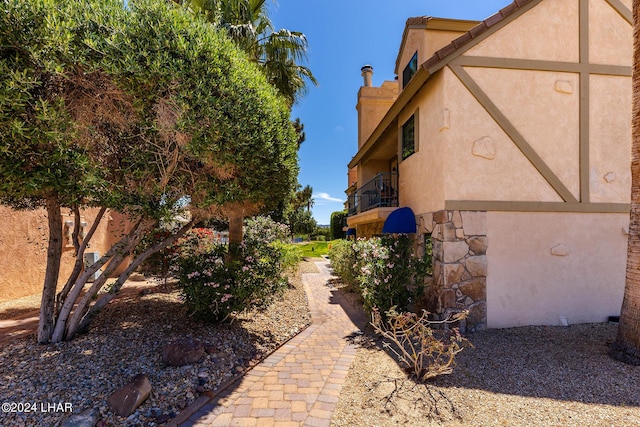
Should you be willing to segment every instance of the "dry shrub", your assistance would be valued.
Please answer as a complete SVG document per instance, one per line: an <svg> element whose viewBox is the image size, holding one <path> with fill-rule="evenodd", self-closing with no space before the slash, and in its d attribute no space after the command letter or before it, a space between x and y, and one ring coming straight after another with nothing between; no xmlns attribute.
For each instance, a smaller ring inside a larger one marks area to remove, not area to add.
<svg viewBox="0 0 640 427"><path fill-rule="evenodd" d="M463 312L443 321L430 321L427 317L429 313L424 310L421 317L414 313L406 312L398 313L394 306L386 313L386 323L377 308L372 309L372 319L371 324L377 333L391 342L384 342L384 347L392 351L400 361L407 365L407 370L419 380L424 381L440 375L452 373L455 365L455 357L466 346L471 346L470 342L465 338L461 336L457 328L443 328L435 329L431 326L448 326L465 318L467 313Z"/></svg>

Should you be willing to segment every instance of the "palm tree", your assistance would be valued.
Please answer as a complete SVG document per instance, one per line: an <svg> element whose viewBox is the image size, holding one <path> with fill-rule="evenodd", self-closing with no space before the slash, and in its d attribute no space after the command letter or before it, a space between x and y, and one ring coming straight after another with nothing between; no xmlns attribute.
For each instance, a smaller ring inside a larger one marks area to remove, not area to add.
<svg viewBox="0 0 640 427"><path fill-rule="evenodd" d="M206 20L226 30L228 34L247 55L261 66L267 79L281 94L291 107L306 92L307 82L318 83L308 67L299 64L306 59L308 44L305 34L282 29L275 32L268 14L267 0L172 0L197 13L202 14ZM239 212L229 217L229 240L231 245L236 246L242 242L242 232L243 214ZM304 133L301 132L298 147L304 139ZM302 132L302 127L295 126Z"/></svg>
<svg viewBox="0 0 640 427"><path fill-rule="evenodd" d="M261 65L268 80L286 98L291 106L307 91L307 83L318 84L309 68L299 64L305 60L308 48L308 43L304 33L282 29L275 31L268 15L268 9L266 0L182 0L178 2L198 13L204 15L206 19L214 24L226 29L229 35L255 62Z"/></svg>
<svg viewBox="0 0 640 427"><path fill-rule="evenodd" d="M296 196L299 201L300 207L305 207L309 212L314 204L313 191L311 186L308 185L298 192Z"/></svg>
<svg viewBox="0 0 640 427"><path fill-rule="evenodd" d="M629 232L625 289L617 337L610 349L610 355L615 359L634 365L640 365L640 0L633 0L634 34L634 50L632 84L633 95L631 169L632 180L631 191L631 206Z"/></svg>

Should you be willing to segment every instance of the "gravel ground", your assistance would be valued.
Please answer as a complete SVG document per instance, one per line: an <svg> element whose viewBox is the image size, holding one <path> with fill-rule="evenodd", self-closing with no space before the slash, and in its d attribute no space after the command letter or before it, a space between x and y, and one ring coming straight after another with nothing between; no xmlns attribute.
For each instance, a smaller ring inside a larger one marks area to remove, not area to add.
<svg viewBox="0 0 640 427"><path fill-rule="evenodd" d="M291 286L276 302L263 311L250 311L237 316L231 324L204 325L189 318L175 289L159 286L149 291L124 296L114 301L95 319L89 332L70 342L44 346L35 343L35 334L14 341L0 350L0 401L35 405L37 412L25 413L0 413L0 426L53 426L69 417L72 413L62 411L70 404L75 414L90 408L99 408L101 416L98 426L156 426L177 414L201 395L211 394L217 387L235 377L311 323L307 302L301 282L301 273L318 272L313 263L304 262L290 281ZM151 395L128 419L121 418L109 410L105 400L111 393L130 381L138 373L147 374L153 388ZM207 345L207 353L202 361L196 364L177 368L164 366L161 360L161 347L168 342L185 337L197 338ZM199 387L198 374L207 375L207 383ZM42 405L53 410L43 412ZM5 303L2 311L11 310Z"/></svg>
<svg viewBox="0 0 640 427"><path fill-rule="evenodd" d="M465 349L457 358L457 366L453 373L423 384L408 380L404 372L388 354L381 350L381 342L368 331L356 340L359 346L332 422L333 426L591 426L640 426L640 368L613 361L607 354L608 345L615 339L617 324L584 324L567 327L526 327L485 331L467 335L474 347Z"/></svg>

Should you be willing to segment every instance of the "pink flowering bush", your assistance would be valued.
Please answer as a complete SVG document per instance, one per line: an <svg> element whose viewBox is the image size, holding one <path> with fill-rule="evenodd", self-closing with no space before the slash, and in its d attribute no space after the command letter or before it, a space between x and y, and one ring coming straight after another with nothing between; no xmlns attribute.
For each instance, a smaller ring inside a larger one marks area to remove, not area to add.
<svg viewBox="0 0 640 427"><path fill-rule="evenodd" d="M175 263L177 275L185 303L193 316L207 321L221 321L231 314L248 308L265 306L286 287L288 281L284 275L285 271L300 260L287 251L287 246L280 242L282 225L267 218L247 220L245 239L240 248L240 253L228 261L228 246L214 242L212 230L195 229L178 242L179 248Z"/></svg>
<svg viewBox="0 0 640 427"><path fill-rule="evenodd" d="M353 267L363 299L364 308L370 313L374 308L378 308L381 313L385 313L392 307L396 307L398 311L407 311L416 301L417 297L424 292L424 280L429 271L429 266L426 260L414 254L412 238L406 234L398 236L387 236L368 239L360 239L353 244L356 260Z"/></svg>
<svg viewBox="0 0 640 427"><path fill-rule="evenodd" d="M347 240L337 240L339 241L333 242L328 254L331 261L331 266L334 274L341 278L342 283L348 287L349 291L359 292L359 287L357 277L358 275L355 273L354 266L356 262L356 255L354 247L354 242Z"/></svg>

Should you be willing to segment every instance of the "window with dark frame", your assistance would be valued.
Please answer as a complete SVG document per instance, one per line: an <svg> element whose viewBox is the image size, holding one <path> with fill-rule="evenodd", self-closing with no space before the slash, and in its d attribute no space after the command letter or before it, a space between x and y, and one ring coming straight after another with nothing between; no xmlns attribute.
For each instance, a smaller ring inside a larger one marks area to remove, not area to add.
<svg viewBox="0 0 640 427"><path fill-rule="evenodd" d="M403 160L415 153L415 115L412 115L402 127L402 158Z"/></svg>
<svg viewBox="0 0 640 427"><path fill-rule="evenodd" d="M416 74L417 70L418 61L417 52L416 52L411 59L403 71L403 89L404 89L414 75Z"/></svg>

